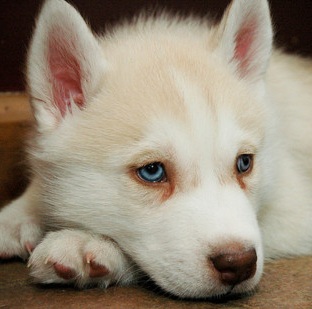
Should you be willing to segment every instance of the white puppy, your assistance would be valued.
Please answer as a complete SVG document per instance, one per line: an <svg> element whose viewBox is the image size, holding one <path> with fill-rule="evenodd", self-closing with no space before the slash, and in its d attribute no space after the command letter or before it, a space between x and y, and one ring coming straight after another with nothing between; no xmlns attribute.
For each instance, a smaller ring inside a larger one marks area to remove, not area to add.
<svg viewBox="0 0 312 309"><path fill-rule="evenodd" d="M141 273L146 273L164 290L181 297L207 297L252 291L262 276L264 258L312 254L312 124L312 62L272 51L272 33L268 3L264 0L233 0L219 25L211 25L208 20L186 19L162 14L155 18L139 17L134 22L121 25L102 37L94 36L78 12L63 0L50 0L45 3L38 20L28 55L27 76L32 105L37 123L37 135L28 148L33 175L32 184L23 196L3 209L0 215L0 257L19 256L25 258L30 254L31 275L40 283L72 283L83 287L89 285L129 284L136 281Z"/></svg>

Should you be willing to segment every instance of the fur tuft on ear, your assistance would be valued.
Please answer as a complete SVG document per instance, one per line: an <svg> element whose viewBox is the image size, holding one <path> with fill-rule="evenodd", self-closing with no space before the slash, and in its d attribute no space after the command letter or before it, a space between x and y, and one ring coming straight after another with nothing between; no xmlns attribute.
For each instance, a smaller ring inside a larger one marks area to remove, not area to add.
<svg viewBox="0 0 312 309"><path fill-rule="evenodd" d="M217 43L218 49L229 64L233 65L236 72L242 78L252 82L256 82L262 77L266 70L272 49L272 28L268 4L266 0L233 0L226 11L217 31Z"/></svg>
<svg viewBox="0 0 312 309"><path fill-rule="evenodd" d="M50 130L55 128L61 120L65 118L68 113L72 113L76 110L84 108L90 98L94 93L104 71L105 66L105 62L98 42L78 12L71 6L63 0L49 0L45 2L38 19L28 54L27 73L28 85L31 99L38 125L40 130Z"/></svg>

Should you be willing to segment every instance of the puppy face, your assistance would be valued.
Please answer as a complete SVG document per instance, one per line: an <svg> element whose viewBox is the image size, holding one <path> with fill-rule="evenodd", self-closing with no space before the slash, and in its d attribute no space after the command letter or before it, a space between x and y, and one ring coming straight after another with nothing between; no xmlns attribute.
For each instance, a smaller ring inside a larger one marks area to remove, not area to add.
<svg viewBox="0 0 312 309"><path fill-rule="evenodd" d="M257 71L248 53L254 46L257 36L248 37L247 52L241 47L224 45L223 40L233 29L223 29L236 18L237 11L248 16L254 12L251 6L246 12L242 7L245 1L236 1L220 27L212 31L204 30L194 37L191 30L183 35L178 22L172 27L164 18L158 22L140 22L130 30L126 38L122 29L115 39L106 39L99 43L92 36L88 29L84 27L82 38L72 35L72 44L67 44L53 35L49 49L41 53L38 46L42 39L39 29L34 38L29 63L30 85L34 79L38 82L37 69L33 67L32 55L40 53L44 65L45 93L34 87L32 93L39 134L32 153L34 169L41 178L43 201L45 205L43 217L47 226L52 228L79 227L112 237L157 284L167 291L179 296L192 297L207 297L229 293L249 291L258 283L262 271L263 257L260 232L257 221L257 191L263 167L265 109L262 102L261 65ZM223 279L234 274L228 263L224 270L225 257L235 259L239 265L245 258L252 261L243 278ZM249 29L249 19L242 19L235 33L237 39ZM77 12L66 5L67 17L80 25L82 21ZM235 61L231 64L224 56L225 49L232 53ZM172 32L169 36L161 31L165 25ZM92 52L84 47L89 39L92 43ZM63 70L65 62L70 64L70 74ZM150 35L144 29L153 25L155 29ZM267 7L264 1L259 6L265 14ZM37 30L46 16L43 11ZM52 22L48 32L56 33ZM58 8L54 7L55 14L62 14ZM43 108L40 101L50 102ZM64 55L70 57L62 64ZM57 24L57 28L63 25L63 20Z"/></svg>

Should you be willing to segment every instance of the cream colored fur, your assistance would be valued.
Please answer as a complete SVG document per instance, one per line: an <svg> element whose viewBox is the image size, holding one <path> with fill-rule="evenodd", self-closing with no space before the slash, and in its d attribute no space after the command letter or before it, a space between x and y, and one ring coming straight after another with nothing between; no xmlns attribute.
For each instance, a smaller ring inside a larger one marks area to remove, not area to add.
<svg viewBox="0 0 312 309"><path fill-rule="evenodd" d="M32 251L29 262L32 276L40 283L72 283L83 286L133 283L144 272L166 291L182 297L207 297L252 291L261 278L264 259L312 254L312 127L310 118L312 114L312 65L310 61L272 50L272 33L268 6L265 0L234 0L218 26L212 26L205 20L175 18L164 14L154 18L139 17L135 22L119 26L103 37L95 37L75 9L61 0L46 1L39 17L29 53L27 79L39 132L29 149L34 178L30 187L21 198L4 208L0 214L0 257L20 256L24 258ZM216 252L229 253L234 246L243 251L255 248L257 256L257 267L254 277L232 286L221 283L209 261ZM58 47L52 53L73 59L74 68L59 89L55 85L63 72L55 61L58 72L52 72L49 39L53 33ZM138 178L137 169L153 162L163 162L168 177L163 183L147 184ZM250 174L238 176L235 166L238 156L245 153L254 155L254 165ZM90 263L87 257L110 271L108 275L95 278L89 277ZM77 274L68 280L57 275L54 264L62 264ZM55 93L61 93L68 102L65 113L55 102ZM67 97L67 80L77 87ZM250 44L246 54L243 46Z"/></svg>

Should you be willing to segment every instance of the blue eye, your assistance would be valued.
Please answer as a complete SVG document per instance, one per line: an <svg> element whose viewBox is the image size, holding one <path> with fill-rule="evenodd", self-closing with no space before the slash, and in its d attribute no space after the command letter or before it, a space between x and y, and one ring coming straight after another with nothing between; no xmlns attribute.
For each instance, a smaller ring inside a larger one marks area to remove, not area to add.
<svg viewBox="0 0 312 309"><path fill-rule="evenodd" d="M137 174L139 178L146 182L155 183L157 183L162 182L166 180L166 176L165 169L163 164L159 162L154 162L149 164L148 164L138 169L137 170Z"/></svg>
<svg viewBox="0 0 312 309"><path fill-rule="evenodd" d="M248 172L252 167L253 157L251 154L241 154L237 159L237 164L236 162L237 170L240 174L242 174Z"/></svg>

